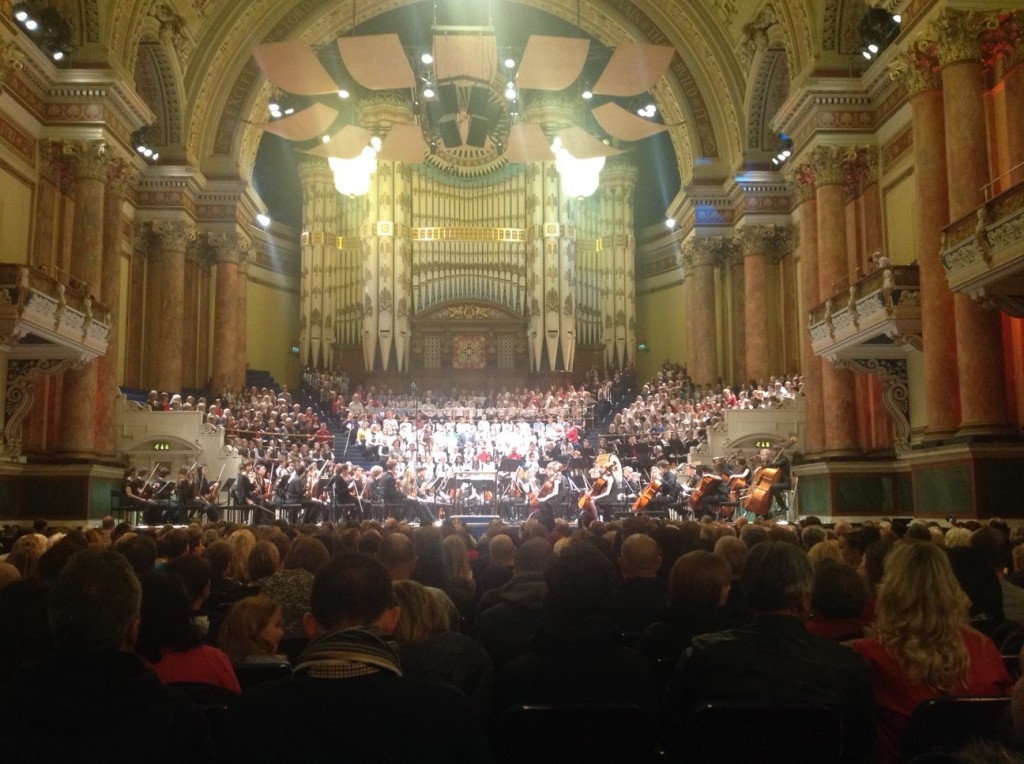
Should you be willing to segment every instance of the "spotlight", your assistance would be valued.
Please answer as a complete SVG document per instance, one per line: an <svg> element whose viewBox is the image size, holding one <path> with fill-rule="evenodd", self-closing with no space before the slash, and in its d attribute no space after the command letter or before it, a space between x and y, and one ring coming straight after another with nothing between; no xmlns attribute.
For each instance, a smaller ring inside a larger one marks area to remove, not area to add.
<svg viewBox="0 0 1024 764"><path fill-rule="evenodd" d="M515 100L517 94L513 83L511 81L507 83L506 88L504 92L505 97L509 100Z"/></svg>
<svg viewBox="0 0 1024 764"><path fill-rule="evenodd" d="M321 138L322 143L327 144L330 140L330 136L329 136L325 134Z"/></svg>
<svg viewBox="0 0 1024 764"><path fill-rule="evenodd" d="M17 22L24 23L30 17L27 11L23 9L20 9L15 12L14 17Z"/></svg>
<svg viewBox="0 0 1024 764"><path fill-rule="evenodd" d="M148 143L148 139L149 125L141 127L132 134L131 139L131 144L138 154L147 160L151 163L156 162L159 158L159 153L154 150Z"/></svg>
<svg viewBox="0 0 1024 764"><path fill-rule="evenodd" d="M862 50L862 55L865 59L870 60L872 59L872 54L868 50L864 50L863 52Z"/></svg>
<svg viewBox="0 0 1024 764"><path fill-rule="evenodd" d="M423 88L423 94L424 98L428 99L432 99L435 97L436 93L432 86L428 84Z"/></svg>
<svg viewBox="0 0 1024 764"><path fill-rule="evenodd" d="M900 14L892 14L892 19L895 23L900 24L901 24L902 20L902 18Z"/></svg>
<svg viewBox="0 0 1024 764"><path fill-rule="evenodd" d="M267 214L263 213L256 214L256 220L259 225L264 229L268 228L271 222L271 218Z"/></svg>
<svg viewBox="0 0 1024 764"><path fill-rule="evenodd" d="M420 58L421 62L425 65L430 65L434 61L432 54L428 52L424 52Z"/></svg>
<svg viewBox="0 0 1024 764"><path fill-rule="evenodd" d="M593 93L589 88L582 91L581 97L585 100L591 100L593 97Z"/></svg>
<svg viewBox="0 0 1024 764"><path fill-rule="evenodd" d="M665 222L666 227L671 230L675 228L676 224L676 220L674 218L668 217Z"/></svg>
<svg viewBox="0 0 1024 764"><path fill-rule="evenodd" d="M57 50L52 55L53 60L58 61L62 60L64 57L63 51Z"/></svg>
<svg viewBox="0 0 1024 764"><path fill-rule="evenodd" d="M34 31L37 30L39 26L38 22L35 19L29 18L24 22L24 26L30 31Z"/></svg>
<svg viewBox="0 0 1024 764"><path fill-rule="evenodd" d="M342 88L338 90L338 96L342 99L347 99L350 97L350 93L346 88Z"/></svg>
<svg viewBox="0 0 1024 764"><path fill-rule="evenodd" d="M504 65L506 69L512 69L516 66L514 58L509 57L504 60Z"/></svg>
<svg viewBox="0 0 1024 764"><path fill-rule="evenodd" d="M879 46L873 43L867 46L869 51L873 54L877 54L879 50Z"/></svg>

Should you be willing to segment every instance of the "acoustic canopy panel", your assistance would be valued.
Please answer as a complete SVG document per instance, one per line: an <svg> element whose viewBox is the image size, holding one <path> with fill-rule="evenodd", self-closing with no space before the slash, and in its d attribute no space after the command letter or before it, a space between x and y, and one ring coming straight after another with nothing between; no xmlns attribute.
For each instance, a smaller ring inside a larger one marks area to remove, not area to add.
<svg viewBox="0 0 1024 764"><path fill-rule="evenodd" d="M555 91L564 89L576 81L585 66L589 49L589 40L586 39L531 35L522 56L516 78L516 85L520 88Z"/></svg>
<svg viewBox="0 0 1024 764"><path fill-rule="evenodd" d="M338 111L320 103L316 103L301 111L278 120L268 122L263 125L263 130L294 141L305 141L323 135L338 115Z"/></svg>
<svg viewBox="0 0 1024 764"><path fill-rule="evenodd" d="M606 68L592 89L595 94L614 96L630 96L642 93L650 89L661 77L671 62L674 52L673 47L630 42L619 44L615 50Z"/></svg>
<svg viewBox="0 0 1024 764"><path fill-rule="evenodd" d="M665 125L652 122L633 113L612 102L609 102L591 110L594 117L603 130L617 139L627 141L638 141L667 130Z"/></svg>
<svg viewBox="0 0 1024 764"><path fill-rule="evenodd" d="M324 68L307 43L296 40L261 44L251 49L254 59L272 83L283 90L300 95L323 95L337 90L338 86L330 75Z"/></svg>
<svg viewBox="0 0 1024 764"><path fill-rule="evenodd" d="M372 90L407 88L416 88L416 80L398 34L381 34L338 38L337 43L342 60L351 76L361 85Z"/></svg>

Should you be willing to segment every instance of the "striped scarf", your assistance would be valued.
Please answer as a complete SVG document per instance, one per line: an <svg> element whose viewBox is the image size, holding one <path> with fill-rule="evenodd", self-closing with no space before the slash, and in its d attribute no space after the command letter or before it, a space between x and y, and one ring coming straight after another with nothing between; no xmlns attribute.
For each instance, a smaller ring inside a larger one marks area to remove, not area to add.
<svg viewBox="0 0 1024 764"><path fill-rule="evenodd" d="M400 660L397 643L386 633L375 627L345 629L327 633L313 640L300 655L295 669L296 673L303 672L314 678L342 678L365 675L385 670L401 676Z"/></svg>

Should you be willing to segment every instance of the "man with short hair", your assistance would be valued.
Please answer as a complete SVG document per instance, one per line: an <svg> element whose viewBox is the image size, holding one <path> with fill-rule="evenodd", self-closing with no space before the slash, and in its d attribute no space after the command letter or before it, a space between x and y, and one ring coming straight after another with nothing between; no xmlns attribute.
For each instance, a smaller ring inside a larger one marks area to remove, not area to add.
<svg viewBox="0 0 1024 764"><path fill-rule="evenodd" d="M293 677L251 688L228 709L224 738L231 741L230 760L244 762L259 760L282 762L341 760L348 762L488 762L493 760L487 741L467 697L453 688L402 677L397 646L390 635L399 617L388 572L380 562L366 555L348 554L334 558L317 573L311 592L311 608L303 620L311 642L299 657ZM273 719L276 732L266 733L267 719Z"/></svg>
<svg viewBox="0 0 1024 764"><path fill-rule="evenodd" d="M22 667L10 689L18 700L4 704L4 756L9 761L212 761L214 752L208 723L197 707L183 695L162 685L157 677L133 651L140 621L141 587L128 561L117 552L86 550L74 555L53 583L48 602L48 619L57 655L37 665Z"/></svg>
<svg viewBox="0 0 1024 764"><path fill-rule="evenodd" d="M662 563L661 551L656 541L645 533L634 533L623 541L620 552L619 566L623 580L609 602L612 619L624 634L635 638L657 619L661 611L668 603L664 581L657 576Z"/></svg>
<svg viewBox="0 0 1024 764"><path fill-rule="evenodd" d="M754 622L745 627L695 637L690 648L682 656L669 683L665 701L668 717L680 729L691 711L702 703L725 702L773 705L827 705L836 707L844 716L844 737L851 761L864 756L869 744L872 701L867 663L847 647L811 634L805 629L814 583L814 570L800 546L782 541L763 541L751 549L740 577L744 592L755 615Z"/></svg>

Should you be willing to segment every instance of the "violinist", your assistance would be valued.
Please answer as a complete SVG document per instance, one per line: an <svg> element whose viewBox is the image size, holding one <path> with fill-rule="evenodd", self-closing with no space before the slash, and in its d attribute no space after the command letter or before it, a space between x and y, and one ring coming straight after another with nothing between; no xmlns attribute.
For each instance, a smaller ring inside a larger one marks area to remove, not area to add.
<svg viewBox="0 0 1024 764"><path fill-rule="evenodd" d="M211 522L216 522L218 515L215 502L219 486L217 482L211 483L208 478L206 465L199 463L196 467L197 472L194 495L191 503L193 508L200 514L204 515ZM191 521L191 511L189 517Z"/></svg>
<svg viewBox="0 0 1024 764"><path fill-rule="evenodd" d="M550 461L545 468L547 479L536 494L531 494L530 503L532 514L539 522L550 530L554 529L556 513L563 506L565 494L562 489L561 463L554 461Z"/></svg>
<svg viewBox="0 0 1024 764"><path fill-rule="evenodd" d="M144 520L147 525L154 525L172 520L173 514L171 495L175 485L168 477L171 470L165 466L161 466L157 469L156 478L143 488L142 496L149 502L144 512Z"/></svg>
<svg viewBox="0 0 1024 764"><path fill-rule="evenodd" d="M306 496L307 481L306 476L306 466L299 462L285 484L285 502L290 505L289 510L289 522L293 525L298 524L300 508L307 509Z"/></svg>
<svg viewBox="0 0 1024 764"><path fill-rule="evenodd" d="M330 481L330 492L334 508L341 507L344 517L350 517L354 515L358 518L360 514L358 510L358 501L352 476L352 469L349 463L335 465L333 476Z"/></svg>
<svg viewBox="0 0 1024 764"><path fill-rule="evenodd" d="M398 487L395 472L398 463L390 458L385 464L385 468L380 477L380 494L385 504L399 505L404 519L414 519L418 517L421 525L433 524L434 518L428 507L414 497L408 497L402 494Z"/></svg>
<svg viewBox="0 0 1024 764"><path fill-rule="evenodd" d="M619 487L619 493L618 495L620 502L631 503L639 493L642 487L639 477L631 466L624 466L622 469L622 475Z"/></svg>
<svg viewBox="0 0 1024 764"><path fill-rule="evenodd" d="M145 514L147 509L153 502L145 497L143 493L146 483L145 471L140 468L137 472L133 469L129 468L125 473L122 481L121 500L128 506Z"/></svg>

